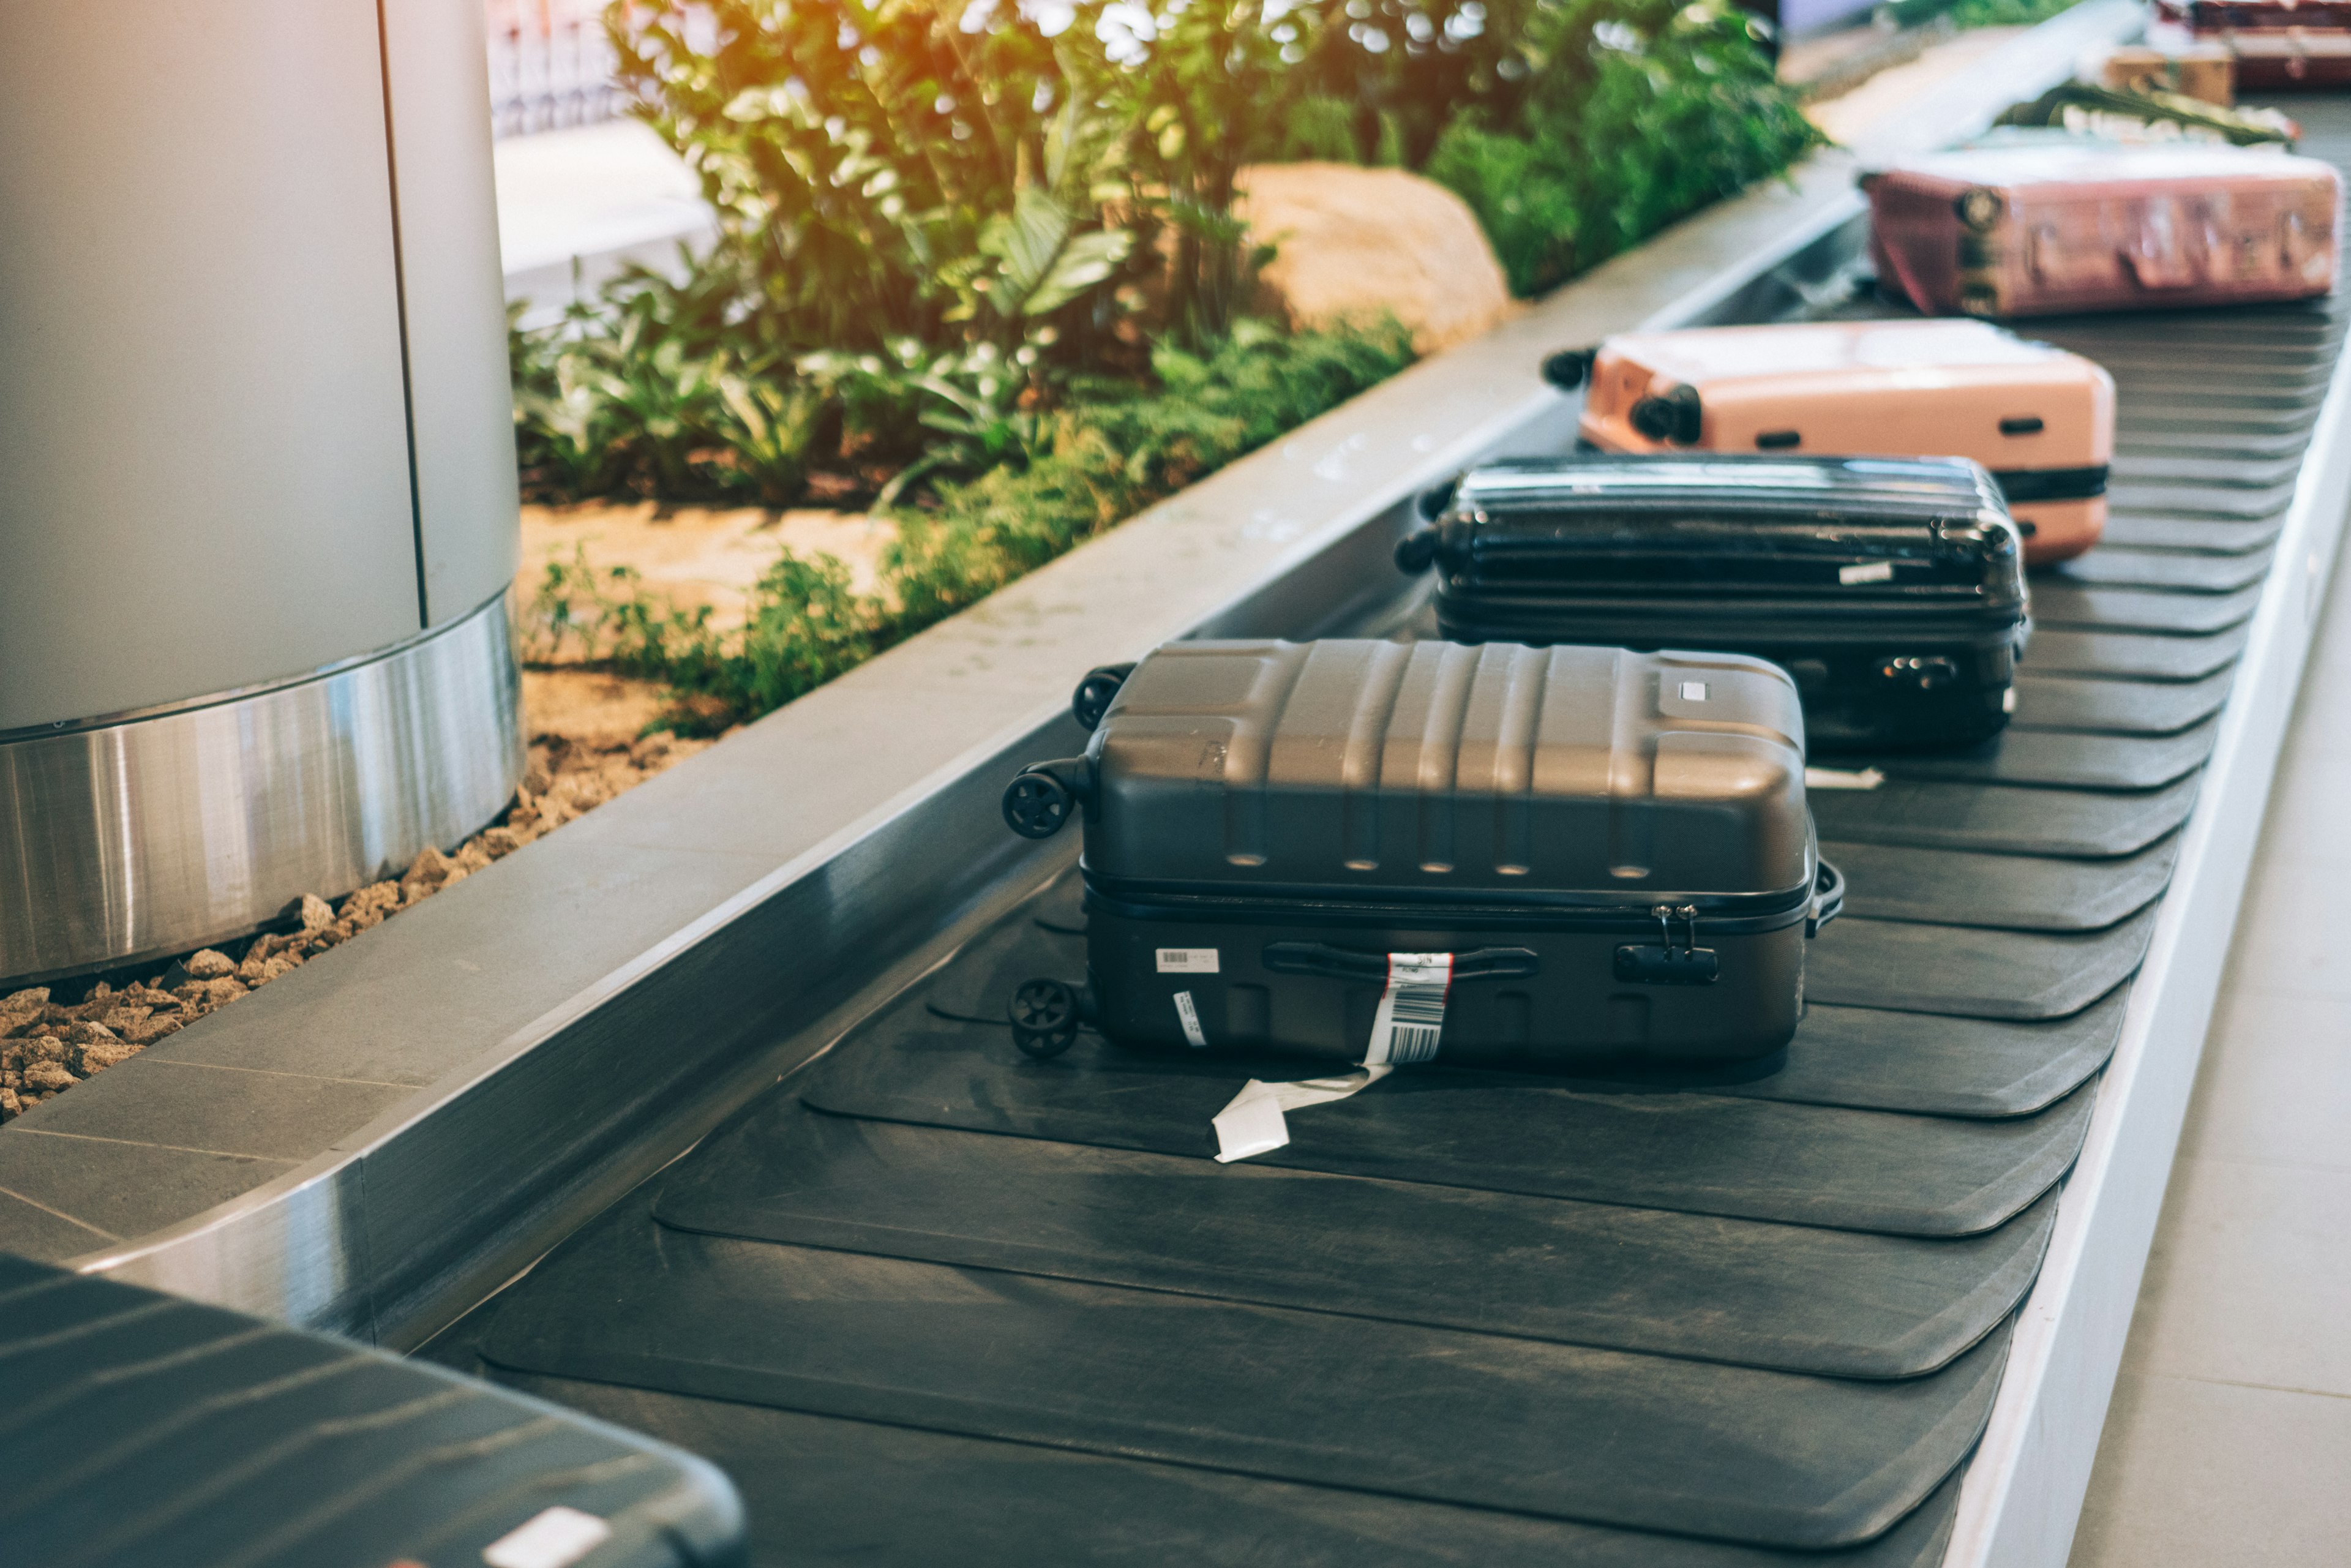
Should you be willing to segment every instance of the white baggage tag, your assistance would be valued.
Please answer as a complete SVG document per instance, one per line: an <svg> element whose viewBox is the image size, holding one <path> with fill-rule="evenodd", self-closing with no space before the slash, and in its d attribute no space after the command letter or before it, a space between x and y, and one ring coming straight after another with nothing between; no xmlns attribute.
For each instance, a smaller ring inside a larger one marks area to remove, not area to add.
<svg viewBox="0 0 2351 1568"><path fill-rule="evenodd" d="M1389 1067L1366 1065L1346 1074L1290 1082L1265 1082L1252 1079L1212 1122L1220 1145L1215 1160L1225 1164L1269 1152L1290 1143L1284 1112L1347 1098L1384 1078L1393 1070Z"/></svg>
<svg viewBox="0 0 2351 1568"><path fill-rule="evenodd" d="M1367 1065L1414 1063L1432 1059L1438 1051L1451 978L1451 953L1391 953L1388 956L1387 984L1375 1012L1364 1061Z"/></svg>

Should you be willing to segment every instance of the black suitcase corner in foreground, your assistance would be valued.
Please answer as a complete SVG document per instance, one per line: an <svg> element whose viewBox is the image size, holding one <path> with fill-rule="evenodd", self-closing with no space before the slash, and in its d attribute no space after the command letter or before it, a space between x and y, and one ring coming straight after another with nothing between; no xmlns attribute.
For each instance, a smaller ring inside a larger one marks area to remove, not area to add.
<svg viewBox="0 0 2351 1568"><path fill-rule="evenodd" d="M1781 669L1739 654L1326 640L1321 643L1186 642L1164 646L1123 678L1084 757L1032 766L1008 787L1004 811L1016 830L1040 838L1082 817L1089 982L1025 986L1014 1003L1016 1039L1039 1055L1059 1050L1084 1020L1120 1041L1161 1047L1271 1049L1350 1061L1454 1061L1522 1065L1622 1057L1678 1060L1762 1057L1784 1046L1800 1019L1805 939L1840 902L1835 874L1818 863L1803 786L1803 729L1793 685Z"/></svg>
<svg viewBox="0 0 2351 1568"><path fill-rule="evenodd" d="M1458 482L1436 525L1406 538L1396 555L1407 572L1437 568L1436 610L1444 636L1456 640L1731 649L1780 664L1796 678L1814 752L1965 747L1988 739L2005 726L2027 607L2020 541L1990 475L1965 459L1795 458L1696 455L1522 460L1472 470Z"/></svg>
<svg viewBox="0 0 2351 1568"><path fill-rule="evenodd" d="M0 1256L0 1460L12 1482L0 1495L0 1561L83 1568L200 1568L232 1563L251 1568L735 1568L744 1561L743 1520L733 1485L706 1461L605 1424L436 1367L158 1292Z"/></svg>

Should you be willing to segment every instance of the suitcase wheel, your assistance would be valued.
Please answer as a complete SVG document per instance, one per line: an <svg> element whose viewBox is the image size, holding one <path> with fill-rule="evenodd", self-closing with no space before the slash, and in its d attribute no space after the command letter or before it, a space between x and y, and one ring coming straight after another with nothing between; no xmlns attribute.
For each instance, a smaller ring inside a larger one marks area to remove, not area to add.
<svg viewBox="0 0 2351 1568"><path fill-rule="evenodd" d="M1073 694L1071 705L1072 716L1081 727L1090 732L1097 728L1123 683L1135 667L1134 662L1096 667L1081 679Z"/></svg>
<svg viewBox="0 0 2351 1568"><path fill-rule="evenodd" d="M1039 841L1052 836L1068 820L1076 804L1074 795L1065 783L1050 773L1029 771L1019 774L1008 787L1002 800L1002 811L1008 825L1019 835Z"/></svg>
<svg viewBox="0 0 2351 1568"><path fill-rule="evenodd" d="M1441 538L1437 530L1423 528L1398 541L1393 556L1399 570L1407 575L1417 575L1426 570L1435 562Z"/></svg>
<svg viewBox="0 0 2351 1568"><path fill-rule="evenodd" d="M1076 992L1066 983L1048 978L1029 979L1018 988L1008 1007L1015 1045L1027 1055L1042 1061L1062 1054L1074 1041L1081 1019L1081 1005Z"/></svg>
<svg viewBox="0 0 2351 1568"><path fill-rule="evenodd" d="M1547 382L1562 391L1573 391L1582 386L1590 373L1597 350L1586 349L1559 351L1551 355L1542 361L1541 375Z"/></svg>

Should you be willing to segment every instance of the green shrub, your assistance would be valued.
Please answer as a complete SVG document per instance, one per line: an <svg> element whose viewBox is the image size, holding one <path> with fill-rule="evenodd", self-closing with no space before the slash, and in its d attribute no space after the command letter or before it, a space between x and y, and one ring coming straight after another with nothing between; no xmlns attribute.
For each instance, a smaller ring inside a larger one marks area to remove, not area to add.
<svg viewBox="0 0 2351 1568"><path fill-rule="evenodd" d="M940 484L931 507L897 513L901 535L884 555L879 592L858 594L838 559L783 554L750 592L747 624L734 633L713 630L706 608L686 612L651 594L627 568L597 573L581 556L548 562L527 626L527 653L544 660L570 653L670 685L675 700L661 725L688 733L711 732L774 709L917 631L952 614L1191 482L1391 375L1412 360L1409 335L1395 324L1296 336L1244 318L1227 340L1204 356L1165 345L1154 352L1155 383L1098 382L1073 389L1070 404L1037 423L1021 461L991 465L967 482Z"/></svg>
<svg viewBox="0 0 2351 1568"><path fill-rule="evenodd" d="M1781 172L1820 139L1757 46L1750 19L1720 0L1567 0L1536 6L1514 46L1527 88L1513 109L1499 116L1485 103L1464 106L1439 138L1426 172L1463 196L1484 224L1515 292L1525 295L1549 288L1709 202Z"/></svg>
<svg viewBox="0 0 2351 1568"><path fill-rule="evenodd" d="M998 0L615 0L606 22L642 113L694 167L720 217L720 242L670 279L635 271L547 329L513 329L518 447L528 494L549 500L611 494L790 506L820 479L829 499L865 501L899 522L877 593L860 594L838 560L783 556L756 588L747 625L726 632L646 591L633 574L552 562L533 609L538 656L574 647L674 688L673 726L705 728L763 714L1394 372L1412 357L1398 327L1289 333L1241 315L1261 260L1232 213L1238 172L1254 160L1313 157L1423 168L1468 200L1521 295L1548 287L1717 196L1781 170L1816 138L1723 0L1194 0L1154 12L1128 0L1086 0L1060 12Z"/></svg>
<svg viewBox="0 0 2351 1568"><path fill-rule="evenodd" d="M2049 19L2076 5L2080 0L1960 0L1948 11L1955 25L1962 28L1994 26L2032 26Z"/></svg>

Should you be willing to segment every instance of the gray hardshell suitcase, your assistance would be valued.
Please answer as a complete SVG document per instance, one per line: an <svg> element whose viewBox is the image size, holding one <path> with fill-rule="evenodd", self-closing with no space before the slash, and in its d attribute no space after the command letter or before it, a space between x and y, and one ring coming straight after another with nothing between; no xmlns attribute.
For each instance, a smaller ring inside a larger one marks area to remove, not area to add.
<svg viewBox="0 0 2351 1568"><path fill-rule="evenodd" d="M1804 942L1842 900L1836 873L1819 863L1803 786L1803 726L1791 678L1766 662L1736 654L1357 641L1174 643L1132 669L1097 671L1078 691L1079 718L1101 720L1085 756L1029 768L1008 788L1004 811L1014 829L1040 839L1081 815L1089 977L1083 989L1044 979L1022 987L1012 1004L1017 1040L1035 1055L1057 1053L1085 1021L1117 1041L1169 1047L1265 1049L1353 1061L1452 1061L1520 1066L1616 1058L1754 1059L1782 1048L1802 1015Z"/></svg>

